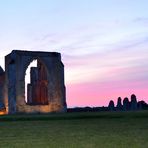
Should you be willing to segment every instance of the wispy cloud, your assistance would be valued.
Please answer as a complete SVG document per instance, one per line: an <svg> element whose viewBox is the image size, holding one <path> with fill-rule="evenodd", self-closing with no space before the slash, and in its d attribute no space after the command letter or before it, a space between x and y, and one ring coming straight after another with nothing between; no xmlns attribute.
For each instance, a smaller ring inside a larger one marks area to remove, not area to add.
<svg viewBox="0 0 148 148"><path fill-rule="evenodd" d="M145 25L147 25L148 23L148 17L139 17L137 18L136 18L132 21L135 23L141 23Z"/></svg>

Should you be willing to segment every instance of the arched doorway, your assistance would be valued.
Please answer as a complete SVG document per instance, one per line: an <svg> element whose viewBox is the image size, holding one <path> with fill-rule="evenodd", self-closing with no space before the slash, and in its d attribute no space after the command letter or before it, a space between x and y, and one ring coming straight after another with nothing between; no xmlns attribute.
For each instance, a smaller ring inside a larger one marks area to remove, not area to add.
<svg viewBox="0 0 148 148"><path fill-rule="evenodd" d="M34 59L29 65L26 71L25 80L25 98L26 104L31 105L47 105L48 103L48 85L47 72L45 64L39 59ZM30 78L30 79L28 78L29 76ZM27 81L28 80L30 81Z"/></svg>

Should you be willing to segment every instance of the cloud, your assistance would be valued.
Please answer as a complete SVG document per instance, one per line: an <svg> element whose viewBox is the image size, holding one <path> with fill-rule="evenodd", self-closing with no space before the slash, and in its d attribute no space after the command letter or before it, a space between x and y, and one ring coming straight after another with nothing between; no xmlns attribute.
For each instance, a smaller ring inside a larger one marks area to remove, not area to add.
<svg viewBox="0 0 148 148"><path fill-rule="evenodd" d="M146 49L147 45L148 47L147 40L147 36L137 37L130 39L129 38L123 41L109 47L104 50L100 50L97 52L92 51L92 53L80 55L78 57L77 55L65 54L63 56L63 60L65 64L66 70L66 78L67 84L71 84L74 83L78 84L93 81L97 81L98 83L110 81L121 81L142 80L142 79L146 80L148 71L146 68L148 65L146 61L148 61L148 53Z"/></svg>
<svg viewBox="0 0 148 148"><path fill-rule="evenodd" d="M134 23L141 23L145 25L147 25L148 23L148 18L146 17L139 17L133 20Z"/></svg>

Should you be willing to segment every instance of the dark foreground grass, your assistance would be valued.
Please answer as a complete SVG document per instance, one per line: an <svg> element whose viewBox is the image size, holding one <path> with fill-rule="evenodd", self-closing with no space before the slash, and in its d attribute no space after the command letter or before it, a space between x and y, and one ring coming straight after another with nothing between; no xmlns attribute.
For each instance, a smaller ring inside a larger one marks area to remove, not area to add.
<svg viewBox="0 0 148 148"><path fill-rule="evenodd" d="M109 112L87 113L73 113L57 114L35 115L18 115L0 116L0 148L148 148L148 111L144 111L142 112Z"/></svg>

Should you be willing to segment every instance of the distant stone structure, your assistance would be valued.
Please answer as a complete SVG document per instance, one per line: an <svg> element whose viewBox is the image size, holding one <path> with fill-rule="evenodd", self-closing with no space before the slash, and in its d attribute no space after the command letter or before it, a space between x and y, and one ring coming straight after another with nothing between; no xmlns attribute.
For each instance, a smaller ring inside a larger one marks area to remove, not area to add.
<svg viewBox="0 0 148 148"><path fill-rule="evenodd" d="M129 101L129 99L127 97L123 99L123 103L122 105L122 101L121 97L118 97L117 103L116 107L112 107L114 106L114 102L111 100L109 103L108 110L121 111L133 111L145 109L148 109L148 104L144 101L137 101L136 95L132 94L131 97L131 101Z"/></svg>
<svg viewBox="0 0 148 148"><path fill-rule="evenodd" d="M67 108L66 101L65 87L64 80L64 66L61 60L61 54L56 52L46 52L26 51L14 50L5 57L5 73L0 67L0 105L5 107L8 114L23 113L38 113L61 112L65 112ZM37 60L37 67L31 67L30 75L31 79L30 84L27 84L27 103L25 100L25 78L26 70L30 64L33 60Z"/></svg>
<svg viewBox="0 0 148 148"><path fill-rule="evenodd" d="M137 110L137 99L135 95L133 93L131 96L131 110Z"/></svg>
<svg viewBox="0 0 148 148"><path fill-rule="evenodd" d="M128 98L126 98L128 97L124 98L123 103L123 110L125 111L130 110L130 102Z"/></svg>
<svg viewBox="0 0 148 148"><path fill-rule="evenodd" d="M114 111L115 107L114 102L113 100L110 100L108 107L108 108L110 111Z"/></svg>
<svg viewBox="0 0 148 148"><path fill-rule="evenodd" d="M117 104L116 108L118 108L116 109L120 111L123 110L122 100L121 97L118 97Z"/></svg>
<svg viewBox="0 0 148 148"><path fill-rule="evenodd" d="M148 104L144 101L138 101L137 106L137 108L141 110L142 109L147 109L148 111Z"/></svg>

